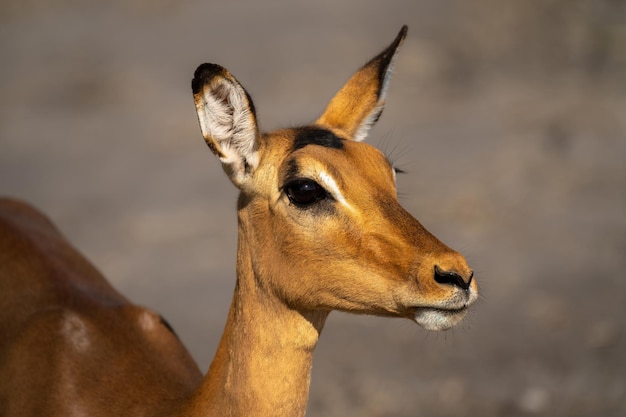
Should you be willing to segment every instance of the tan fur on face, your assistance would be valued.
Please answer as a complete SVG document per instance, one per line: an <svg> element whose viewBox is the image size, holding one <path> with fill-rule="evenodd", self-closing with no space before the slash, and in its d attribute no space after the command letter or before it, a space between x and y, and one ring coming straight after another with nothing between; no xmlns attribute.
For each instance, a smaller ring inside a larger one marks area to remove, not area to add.
<svg viewBox="0 0 626 417"><path fill-rule="evenodd" d="M217 64L203 64L195 71L192 88L202 136L240 193L237 208L238 222L237 277L227 321L214 359L204 379L180 340L160 316L125 299L61 234L48 219L24 203L0 199L0 417L88 415L94 417L126 415L184 417L302 417L306 410L313 353L329 311L335 310L409 318L429 330L444 330L458 323L477 296L477 286L466 260L434 237L397 202L393 168L380 151L361 141L380 115L394 57L407 32L404 26L392 44L355 73L333 98L315 124L260 134L251 97L230 72Z"/></svg>
<svg viewBox="0 0 626 417"><path fill-rule="evenodd" d="M457 288L437 284L433 279L433 268L437 264L459 269L462 274L469 274L469 270L460 255L441 243L402 208L397 200L391 165L378 150L367 144L346 140L343 150L311 145L289 154L293 132L286 130L267 138L267 142L283 144L283 151L263 154L258 171L266 186L259 184L254 195L247 197L245 206L240 207L240 222L251 247L263 248L258 263L265 266L262 274L273 289L288 303L311 309L337 309L364 313L404 315L410 317L413 308L427 306L445 306L446 299L455 297ZM325 202L322 208L301 209L293 205L280 189L286 179L285 174L292 164L302 168L297 175L323 183L322 175L330 176L345 202L339 201Z"/></svg>

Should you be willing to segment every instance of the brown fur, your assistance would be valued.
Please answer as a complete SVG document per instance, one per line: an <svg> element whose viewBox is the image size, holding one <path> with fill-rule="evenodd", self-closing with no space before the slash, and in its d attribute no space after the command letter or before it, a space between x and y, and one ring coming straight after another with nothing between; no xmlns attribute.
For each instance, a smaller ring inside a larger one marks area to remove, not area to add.
<svg viewBox="0 0 626 417"><path fill-rule="evenodd" d="M443 329L456 324L476 297L477 286L463 257L437 240L398 203L391 165L378 149L354 139L362 139L382 109L391 62L406 33L405 27L391 46L361 69L342 88L307 134L328 132L319 144L312 136L296 147L294 142L301 129L285 129L260 135L250 97L229 72L215 64L200 66L193 81L194 97L204 138L224 166L225 171L241 192L238 203L239 238L237 262L237 282L223 337L205 379L181 343L152 311L128 303L61 235L45 217L21 202L0 200L0 416L52 416L303 416L306 408L313 351L330 310L410 318L431 329ZM295 179L313 180L326 188L327 198L306 207L299 206L289 198L289 183ZM435 274L435 269L456 276L456 284Z"/></svg>

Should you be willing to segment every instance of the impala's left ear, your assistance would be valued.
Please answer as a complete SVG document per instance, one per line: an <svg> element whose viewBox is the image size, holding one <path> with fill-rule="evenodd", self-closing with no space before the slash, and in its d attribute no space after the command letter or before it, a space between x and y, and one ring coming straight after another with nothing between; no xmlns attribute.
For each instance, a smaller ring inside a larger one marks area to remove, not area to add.
<svg viewBox="0 0 626 417"><path fill-rule="evenodd" d="M408 28L405 24L391 45L371 60L351 77L330 102L321 117L317 120L316 124L339 130L355 140L360 141L366 137L369 130L378 119L383 111L385 95L394 60L399 47L406 36Z"/></svg>

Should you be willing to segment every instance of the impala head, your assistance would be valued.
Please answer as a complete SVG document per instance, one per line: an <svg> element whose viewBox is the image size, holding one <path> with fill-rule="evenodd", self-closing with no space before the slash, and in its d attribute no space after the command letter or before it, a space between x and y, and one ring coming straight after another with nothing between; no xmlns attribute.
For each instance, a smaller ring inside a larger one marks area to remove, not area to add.
<svg viewBox="0 0 626 417"><path fill-rule="evenodd" d="M249 94L227 70L215 64L203 64L196 71L192 86L202 134L213 153L219 158L230 179L239 189L240 256L245 258L259 285L271 292L289 306L302 310L336 310L406 317L431 330L447 329L462 320L467 308L477 297L477 287L471 270L462 256L439 241L399 204L396 193L394 168L379 150L361 141L382 113L386 88L395 55L408 30L404 26L393 43L353 75L331 101L321 116L311 125L261 134L258 129L254 107Z"/></svg>

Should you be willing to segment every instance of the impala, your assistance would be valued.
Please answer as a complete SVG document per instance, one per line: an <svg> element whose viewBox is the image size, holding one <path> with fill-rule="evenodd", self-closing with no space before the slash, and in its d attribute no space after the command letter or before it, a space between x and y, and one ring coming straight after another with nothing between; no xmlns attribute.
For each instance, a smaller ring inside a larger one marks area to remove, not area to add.
<svg viewBox="0 0 626 417"><path fill-rule="evenodd" d="M251 97L227 70L215 64L203 64L196 70L191 86L202 135L239 192L238 209L237 282L223 335L208 372L204 378L186 349L158 314L127 301L61 234L45 216L24 203L7 199L0 202L0 416L301 416L305 414L313 353L330 310L407 318L430 330L444 330L458 323L477 297L477 285L464 258L435 238L397 202L394 167L379 150L361 141L381 114L392 64L408 28L404 26L392 44L355 73L332 99L320 117L309 125L260 134Z"/></svg>

